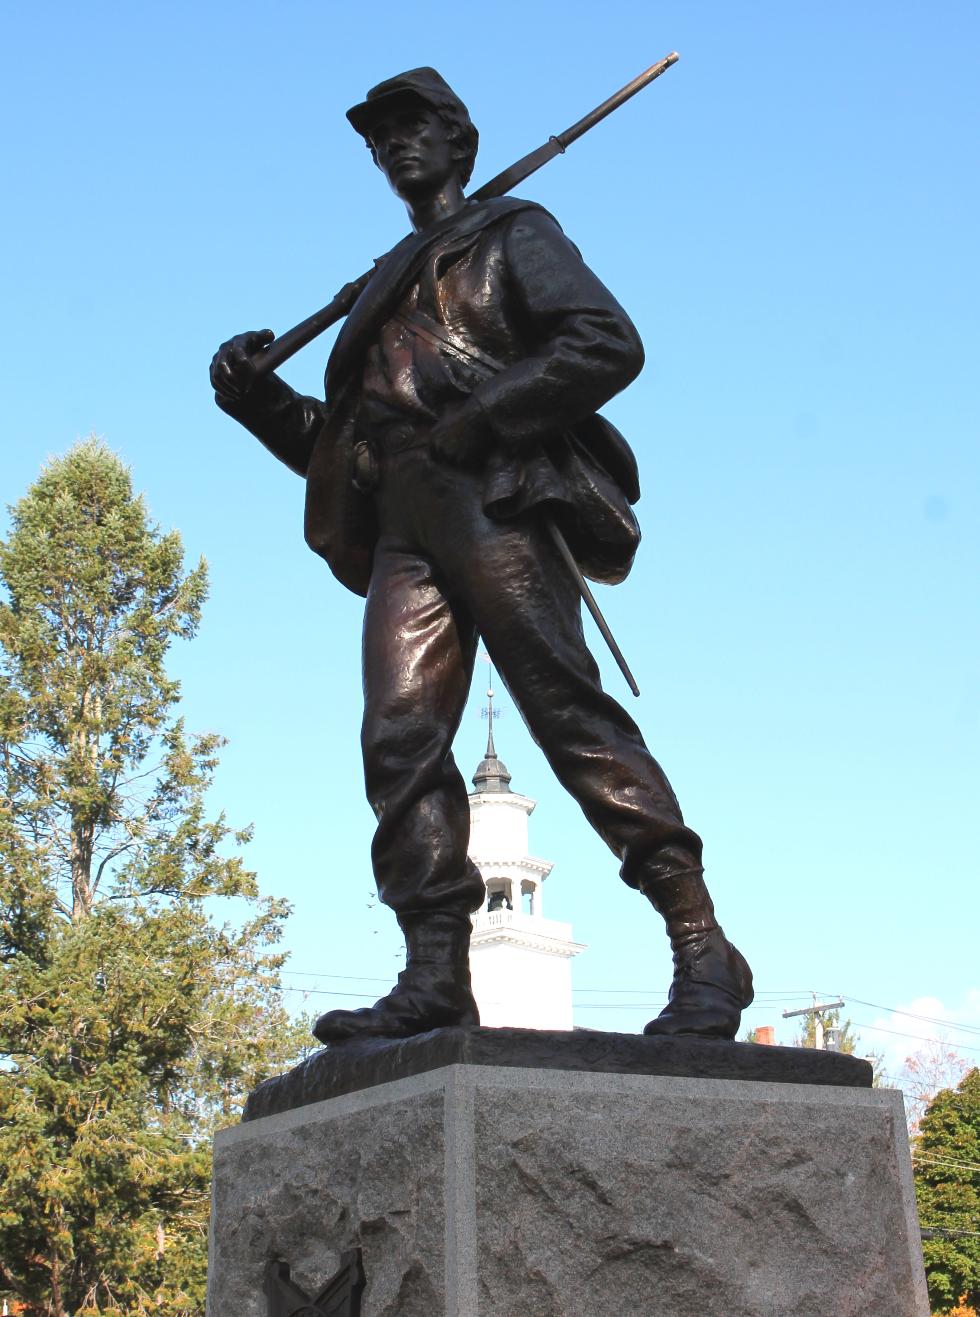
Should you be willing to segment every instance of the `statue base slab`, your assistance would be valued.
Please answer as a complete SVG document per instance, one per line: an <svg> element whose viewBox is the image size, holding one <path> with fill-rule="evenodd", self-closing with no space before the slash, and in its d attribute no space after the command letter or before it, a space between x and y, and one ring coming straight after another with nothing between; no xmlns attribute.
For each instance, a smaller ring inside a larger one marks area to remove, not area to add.
<svg viewBox="0 0 980 1317"><path fill-rule="evenodd" d="M478 1063L438 1059L466 1042L446 1035L524 1032L446 1030L427 1036L432 1068L249 1120L216 1136L207 1317L263 1317L297 1308L271 1305L262 1288L269 1263L287 1264L293 1292L315 1299L342 1267L342 1256L359 1247L366 1283L362 1317L484 1317L655 1314L659 1317L790 1317L927 1317L928 1310L901 1094L864 1087L865 1071L852 1067L849 1087L835 1059L823 1058L837 1078L828 1085L588 1069L578 1033L566 1035L574 1066ZM664 1067L672 1044L702 1067L724 1050L786 1051L696 1040L633 1040L653 1048ZM344 1045L329 1063L364 1067L366 1044ZM279 1096L300 1091L286 1077ZM556 1035L545 1035L544 1049L554 1052ZM489 1041L499 1056L507 1038Z"/></svg>
<svg viewBox="0 0 980 1317"><path fill-rule="evenodd" d="M638 1075L666 1075L829 1086L872 1087L872 1067L867 1061L844 1054L793 1047L769 1046L693 1036L649 1036L580 1029L571 1032L513 1028L458 1027L437 1029L411 1038L353 1040L321 1049L296 1068L257 1087L246 1102L244 1122L450 1065L459 1064Z"/></svg>

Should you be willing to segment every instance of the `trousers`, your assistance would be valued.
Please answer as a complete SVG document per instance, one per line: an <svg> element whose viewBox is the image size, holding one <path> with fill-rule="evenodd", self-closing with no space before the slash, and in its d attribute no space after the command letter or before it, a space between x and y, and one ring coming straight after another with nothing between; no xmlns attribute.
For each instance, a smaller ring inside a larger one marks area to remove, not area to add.
<svg viewBox="0 0 980 1317"><path fill-rule="evenodd" d="M602 689L599 672L584 638L578 589L540 520L532 513L511 521L496 521L484 514L480 474L434 460L422 446L383 456L376 498L379 533L363 624L364 710L362 744L366 791L377 820L371 855L380 899L399 915L436 910L469 915L485 900L484 882L468 857L469 815L467 788L451 753L472 678L478 637L555 774L620 861L623 881L647 891L660 880L701 869L701 839L685 825L673 790L630 715Z"/></svg>

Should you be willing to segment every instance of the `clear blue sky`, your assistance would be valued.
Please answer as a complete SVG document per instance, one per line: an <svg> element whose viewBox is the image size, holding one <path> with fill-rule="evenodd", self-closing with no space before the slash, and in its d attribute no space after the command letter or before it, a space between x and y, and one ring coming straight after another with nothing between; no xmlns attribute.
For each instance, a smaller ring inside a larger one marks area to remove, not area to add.
<svg viewBox="0 0 980 1317"><path fill-rule="evenodd" d="M170 3L8 6L0 68L3 109L3 502L18 498L45 458L95 430L128 460L156 518L212 564L212 594L201 637L176 655L190 725L230 737L214 802L257 829L251 854L264 886L293 900L291 986L376 995L396 971L398 940L387 912L369 907L371 815L363 799L358 758L360 601L340 589L301 541L302 484L212 406L206 367L218 342L243 328L289 328L402 235L405 217L343 115L374 81L423 62L437 65L466 99L483 136L476 183L569 123L671 48L682 52L678 66L523 188L553 212L638 323L650 361L639 381L607 409L641 456L645 542L630 581L601 598L644 692L635 709L705 846L720 917L754 964L763 1002L747 1020L780 1024L779 1010L810 988L895 1007L935 996L947 1012L980 1027L977 943L978 531L978 9L971 3L539 3L472 5ZM497 738L518 789L541 800L531 824L534 850L555 862L547 904L590 948L575 964L579 1023L636 1029L654 1012L669 979L668 945L643 900L619 886L615 864L558 787L507 701ZM869 1007L849 1005L867 1044L902 1052L906 1041L869 1030L908 1027ZM283 371L297 388L318 392L328 341L317 342ZM486 734L476 690L457 745L462 768L473 772ZM613 666L597 649L610 689L632 700Z"/></svg>

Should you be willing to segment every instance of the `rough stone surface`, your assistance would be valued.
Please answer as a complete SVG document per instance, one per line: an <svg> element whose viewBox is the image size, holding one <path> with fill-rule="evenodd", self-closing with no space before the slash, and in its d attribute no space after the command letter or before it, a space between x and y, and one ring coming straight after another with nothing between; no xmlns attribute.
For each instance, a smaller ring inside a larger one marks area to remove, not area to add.
<svg viewBox="0 0 980 1317"><path fill-rule="evenodd" d="M208 1317L266 1317L260 1279L267 1258L282 1257L308 1293L335 1274L343 1249L361 1244L367 1280L363 1316L552 1317L645 1314L663 1317L928 1317L901 1097L896 1092L843 1087L464 1065L451 1066L224 1130L217 1142Z"/></svg>
<svg viewBox="0 0 980 1317"><path fill-rule="evenodd" d="M689 1036L661 1037L579 1030L567 1032L524 1028L445 1028L403 1040L362 1039L322 1049L293 1070L258 1087L249 1098L243 1119L247 1121L453 1064L463 1064L580 1071L598 1073L652 1074L819 1085L871 1087L872 1065L856 1057L804 1048L768 1046Z"/></svg>
<svg viewBox="0 0 980 1317"><path fill-rule="evenodd" d="M440 1088L428 1093L400 1095L397 1100L339 1109L320 1119L285 1124L242 1142L216 1140L208 1294L208 1317L267 1317L261 1279L268 1260L289 1261L294 1282L312 1296L338 1272L343 1251L359 1244L370 1283L370 1314L387 1317L430 1317L444 1309L444 1095Z"/></svg>
<svg viewBox="0 0 980 1317"><path fill-rule="evenodd" d="M478 1229L478 1310L482 1317L505 1317L525 1309L538 1317L607 1313L742 1317L908 1317L929 1311L916 1301L914 1265L895 1151L905 1129L900 1105L828 1105L821 1090L797 1090L797 1101L754 1095L740 1102L715 1092L687 1093L683 1083L662 1086L653 1102L638 1102L636 1092L606 1093L600 1105L589 1088L514 1091L495 1085L492 1102L485 1086L475 1108L475 1186Z"/></svg>

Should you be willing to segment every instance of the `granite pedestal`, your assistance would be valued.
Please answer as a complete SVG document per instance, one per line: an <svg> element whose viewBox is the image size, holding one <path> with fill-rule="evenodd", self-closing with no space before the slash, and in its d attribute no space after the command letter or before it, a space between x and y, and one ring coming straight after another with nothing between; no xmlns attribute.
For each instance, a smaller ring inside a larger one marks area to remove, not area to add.
<svg viewBox="0 0 980 1317"><path fill-rule="evenodd" d="M300 1072L256 1091L247 1121L216 1138L207 1317L267 1317L262 1275L271 1260L287 1262L298 1290L314 1297L339 1269L344 1252L360 1246L366 1283L363 1317L557 1317L637 1314L682 1317L928 1317L901 1095L869 1088L869 1068L852 1058L699 1040L640 1039L613 1035L545 1035L513 1030L447 1030L402 1044L347 1045L315 1056ZM790 1078L795 1061L808 1082ZM528 1065L533 1054L550 1064Z"/></svg>

